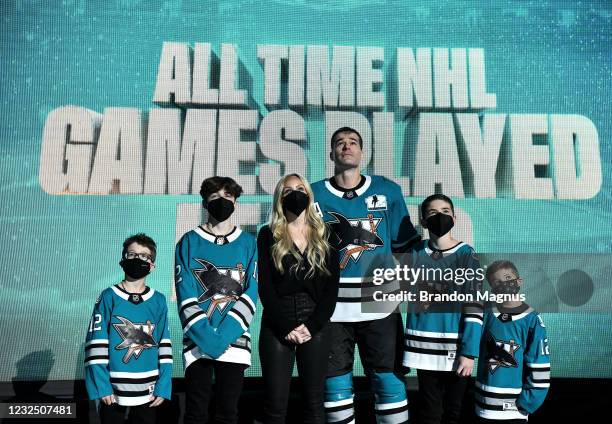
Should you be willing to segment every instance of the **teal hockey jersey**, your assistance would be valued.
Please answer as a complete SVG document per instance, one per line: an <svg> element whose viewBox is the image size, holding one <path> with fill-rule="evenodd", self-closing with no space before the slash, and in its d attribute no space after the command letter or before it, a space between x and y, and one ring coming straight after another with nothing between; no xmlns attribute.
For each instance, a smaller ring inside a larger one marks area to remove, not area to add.
<svg viewBox="0 0 612 424"><path fill-rule="evenodd" d="M201 226L184 234L176 246L175 265L175 284L179 314L184 334L183 356L185 369L192 363L200 358L251 365L251 338L249 332L249 327L256 310L257 296L257 255L256 238L237 227L227 236L216 236L206 231Z"/></svg>
<svg viewBox="0 0 612 424"><path fill-rule="evenodd" d="M140 294L130 294L116 285L108 288L103 291L96 302L86 338L85 351L85 377L86 389L91 400L114 394L119 405L131 406L144 404L150 401L150 395L171 399L172 349L167 318L167 305L164 295L148 287Z"/></svg>
<svg viewBox="0 0 612 424"><path fill-rule="evenodd" d="M390 293L399 290L399 282L391 281L378 285L373 284L373 273L375 268L391 268L395 266L392 252L405 252L412 243L417 241L419 237L410 219L400 186L394 182L382 176L369 176L365 175L358 186L351 190L342 190L327 179L312 184L316 211L330 227L336 236L335 246L339 252L341 269L338 298L331 322L357 322L384 318L396 309L399 303L391 302L376 302L373 297L375 292Z"/></svg>
<svg viewBox="0 0 612 424"><path fill-rule="evenodd" d="M434 250L430 248L428 240L423 240L410 252L400 261L433 277L423 279L423 285L417 284L413 286L418 293L430 284L440 293L452 293L473 294L472 302L455 302L445 305L441 303L431 304L429 309L421 311L412 309L407 312L403 365L407 367L419 369L442 371L453 371L457 369L459 355L473 358L478 357L483 321L483 307L476 293L482 286L482 278L476 278L476 271L480 266L476 255L472 247L462 242L452 248L444 250ZM439 279L439 270L444 273L453 272L456 277L451 281L447 281ZM474 276L470 281L466 279L459 281L456 276L464 275L466 269L471 269Z"/></svg>
<svg viewBox="0 0 612 424"><path fill-rule="evenodd" d="M475 404L476 414L482 418L494 420L525 419L542 405L550 386L550 353L547 335L544 323L540 315L530 307L524 304L516 313L502 313L494 306L485 312L483 332L475 391Z"/></svg>

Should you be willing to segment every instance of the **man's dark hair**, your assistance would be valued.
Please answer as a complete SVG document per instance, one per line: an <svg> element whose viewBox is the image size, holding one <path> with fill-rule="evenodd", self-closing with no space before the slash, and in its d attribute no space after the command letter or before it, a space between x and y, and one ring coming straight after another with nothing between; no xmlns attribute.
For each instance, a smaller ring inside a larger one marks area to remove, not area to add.
<svg viewBox="0 0 612 424"><path fill-rule="evenodd" d="M513 262L506 260L499 260L492 263L487 267L486 274L486 278L489 282L493 274L502 269L508 269L512 271L519 278L519 273L516 267Z"/></svg>
<svg viewBox="0 0 612 424"><path fill-rule="evenodd" d="M133 243L136 243L147 248L151 251L152 255L151 261L155 263L156 255L156 244L154 240L150 237L143 233L139 233L126 238L123 243L122 258L126 255L128 247Z"/></svg>
<svg viewBox="0 0 612 424"><path fill-rule="evenodd" d="M441 200L449 204L451 208L451 210L454 216L455 211L454 210L454 205L451 199L447 196L443 194L435 194L428 196L421 204L421 217L424 219L426 216L427 207L428 207L430 203L436 200Z"/></svg>
<svg viewBox="0 0 612 424"><path fill-rule="evenodd" d="M335 139L336 137L339 133L348 132L353 133L357 135L359 139L359 144L361 149L363 149L363 141L361 136L359 132L351 127L346 127L346 126L338 129L333 133L330 140L331 140L331 147L332 151L335 147L336 141Z"/></svg>
<svg viewBox="0 0 612 424"><path fill-rule="evenodd" d="M242 188L236 181L229 177L214 176L204 180L201 185L200 194L204 202L206 202L209 196L214 193L222 189L233 196L236 200L243 192Z"/></svg>

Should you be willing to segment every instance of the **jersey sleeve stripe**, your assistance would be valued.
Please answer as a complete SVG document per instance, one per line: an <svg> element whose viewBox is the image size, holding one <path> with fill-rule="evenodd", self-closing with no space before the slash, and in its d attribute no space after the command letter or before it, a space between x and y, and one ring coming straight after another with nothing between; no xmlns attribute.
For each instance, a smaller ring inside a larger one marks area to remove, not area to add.
<svg viewBox="0 0 612 424"><path fill-rule="evenodd" d="M107 339L92 339L85 344L85 346L86 350L88 346L92 344L102 344L107 345L109 344L109 340Z"/></svg>
<svg viewBox="0 0 612 424"><path fill-rule="evenodd" d="M199 306L197 302L190 302L192 303L185 304L181 309L179 312L181 319L185 320L189 319L192 315L202 310Z"/></svg>
<svg viewBox="0 0 612 424"><path fill-rule="evenodd" d="M85 366L87 366L99 364L108 364L110 360L106 359L95 359L93 360L89 360L85 361Z"/></svg>
<svg viewBox="0 0 612 424"><path fill-rule="evenodd" d="M200 311L200 313L192 315L190 319L186 321L183 327L183 331L186 332L198 321L202 319L207 319L207 317L204 311Z"/></svg>
<svg viewBox="0 0 612 424"><path fill-rule="evenodd" d="M233 309L227 313L231 316L240 324L244 331L248 331L248 323L246 320L239 312L234 309Z"/></svg>
<svg viewBox="0 0 612 424"><path fill-rule="evenodd" d="M88 356L85 360L85 362L88 362L94 360L100 359L107 360L109 359L109 355L107 354L103 355L94 355Z"/></svg>
<svg viewBox="0 0 612 424"><path fill-rule="evenodd" d="M240 298L235 304L232 310L233 312L238 314L242 316L248 326L252 319L254 314L254 311L247 302L243 301L242 302Z"/></svg>
<svg viewBox="0 0 612 424"><path fill-rule="evenodd" d="M106 345L105 347L95 348L89 349L86 353L86 360L97 357L101 356L109 358L108 357L108 348Z"/></svg>
<svg viewBox="0 0 612 424"><path fill-rule="evenodd" d="M550 363L526 363L526 366L530 368L533 368L546 369L550 370Z"/></svg>
<svg viewBox="0 0 612 424"><path fill-rule="evenodd" d="M189 297L191 298L187 298L180 303L179 305L179 309L183 307L186 303L197 302L198 299L195 297Z"/></svg>
<svg viewBox="0 0 612 424"><path fill-rule="evenodd" d="M158 349L158 355L160 358L165 355L169 355L172 356L172 348L170 347L163 347Z"/></svg>

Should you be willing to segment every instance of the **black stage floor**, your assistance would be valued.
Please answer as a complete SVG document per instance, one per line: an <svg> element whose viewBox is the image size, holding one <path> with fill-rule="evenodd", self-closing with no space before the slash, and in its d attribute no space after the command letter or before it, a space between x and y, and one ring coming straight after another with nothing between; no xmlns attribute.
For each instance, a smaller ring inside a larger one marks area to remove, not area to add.
<svg viewBox="0 0 612 424"><path fill-rule="evenodd" d="M553 379L548 397L541 409L529 418L529 424L548 423L567 423L577 420L584 422L597 419L599 422L606 407L611 401L612 379ZM77 419L57 419L35 420L22 419L1 421L7 423L12 422L24 424L28 422L63 423L98 423L94 403L87 401L83 381L51 381L47 382L26 382L0 383L0 399L4 402L76 402ZM262 396L262 382L260 378L246 378L240 405L240 423L255 424L261 420ZM376 423L373 414L373 396L369 393L367 379L357 376L355 383L357 424ZM160 423L167 424L181 423L184 406L184 379L175 379L173 383L174 391L173 399L160 409ZM287 423L300 423L300 406L299 383L296 379L292 384L292 388ZM407 383L412 423L418 424L418 390L416 378L408 378ZM474 423L472 393L471 389L466 395L463 411L463 423Z"/></svg>

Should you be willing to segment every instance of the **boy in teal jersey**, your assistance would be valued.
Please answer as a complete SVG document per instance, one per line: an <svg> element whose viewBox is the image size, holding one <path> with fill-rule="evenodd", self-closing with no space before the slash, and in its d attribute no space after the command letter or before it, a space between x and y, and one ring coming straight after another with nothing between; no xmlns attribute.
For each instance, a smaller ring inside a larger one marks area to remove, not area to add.
<svg viewBox="0 0 612 424"><path fill-rule="evenodd" d="M201 187L202 204L208 211L207 222L186 233L177 244L175 259L175 284L179 314L184 334L183 354L186 386L186 408L184 420L186 424L208 422L208 407L212 392L213 377L215 382L216 422L235 423L238 418L238 402L242 387L245 369L251 364L251 339L249 328L255 312L258 291L257 280L257 249L255 237L230 222L237 200L243 190L232 178L215 176L204 180Z"/></svg>
<svg viewBox="0 0 612 424"><path fill-rule="evenodd" d="M421 304L422 309L411 309L407 315L403 366L417 369L421 402L421 423L459 423L462 402L473 367L474 359L478 356L483 316L482 304L477 302L450 302L426 301ZM472 247L452 237L451 231L456 219L452 200L445 195L435 194L425 199L421 205L421 223L429 232L429 240L424 240L405 256L405 262L414 269L423 271L425 277L415 285L419 296L424 292L429 295L472 294L475 300L484 276ZM452 274L453 278L447 279L439 276Z"/></svg>
<svg viewBox="0 0 612 424"><path fill-rule="evenodd" d="M536 411L543 403L550 386L550 352L545 325L540 315L520 299L518 295L523 282L515 265L509 261L495 261L487 269L487 279L494 293L503 296L507 299L500 305L494 304L485 311L483 333L476 383L475 398L476 413L483 423L501 422L505 424L526 423L529 415Z"/></svg>
<svg viewBox="0 0 612 424"><path fill-rule="evenodd" d="M85 382L90 399L100 399L99 412L102 423L122 424L128 406L130 420L145 423L155 423L156 407L171 396L172 360L172 349L167 320L167 304L163 294L145 285L145 278L155 268L156 244L152 239L144 234L137 234L126 239L123 244L121 265L125 274L121 282L104 290L96 302L86 339L85 352Z"/></svg>

